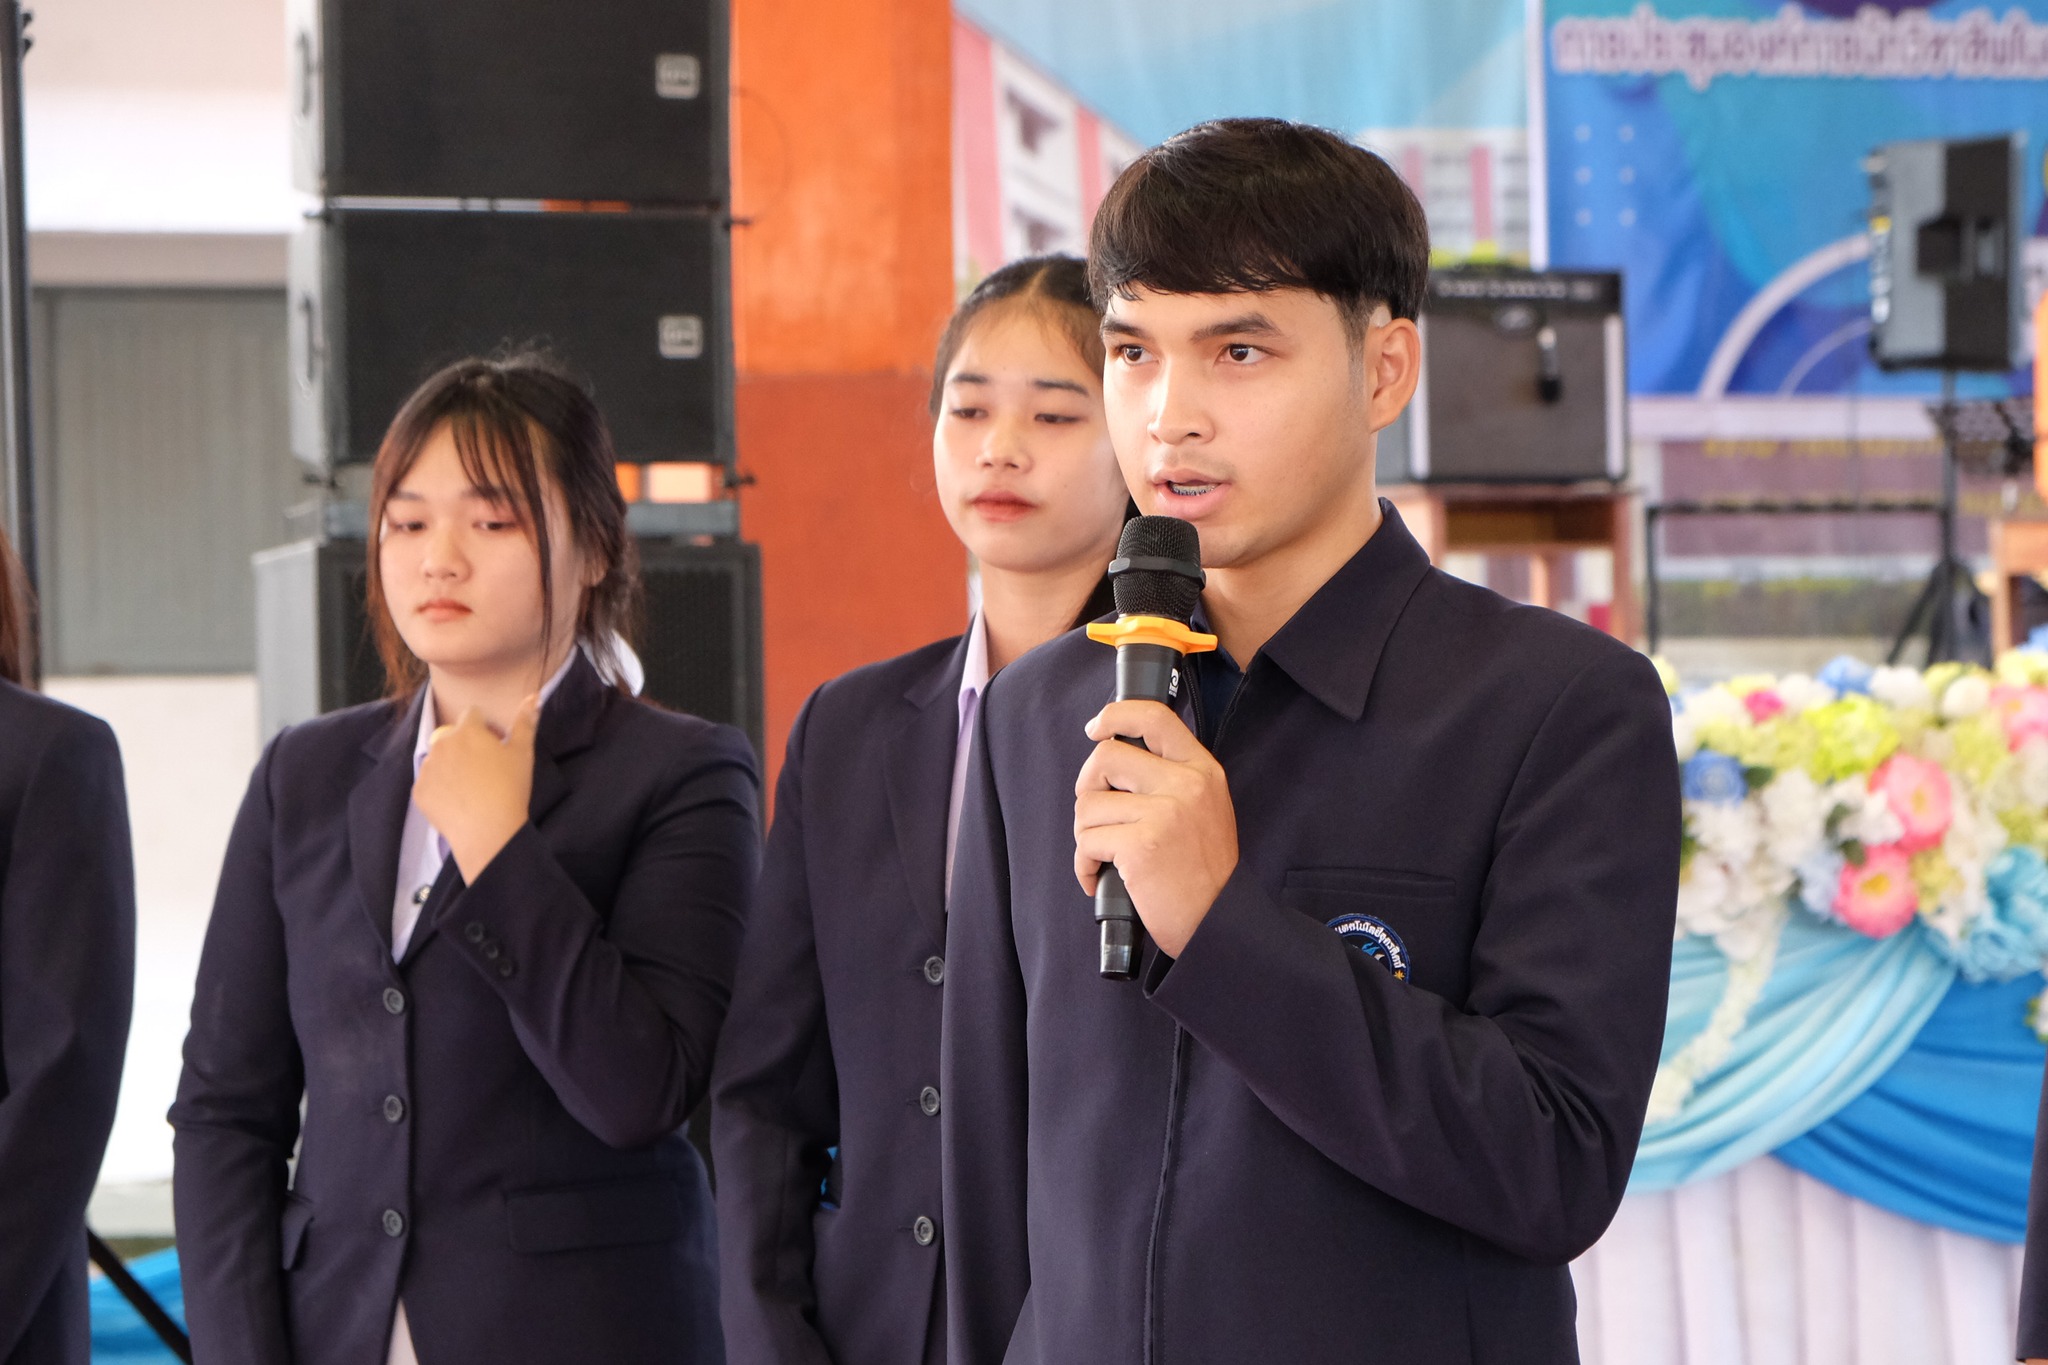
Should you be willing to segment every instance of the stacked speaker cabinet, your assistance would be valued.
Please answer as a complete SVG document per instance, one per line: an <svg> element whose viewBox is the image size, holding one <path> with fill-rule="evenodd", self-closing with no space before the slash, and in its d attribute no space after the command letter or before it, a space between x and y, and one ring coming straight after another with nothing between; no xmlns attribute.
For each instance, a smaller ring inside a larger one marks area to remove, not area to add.
<svg viewBox="0 0 2048 1365"><path fill-rule="evenodd" d="M382 692L361 609L367 509L338 500L351 466L368 464L401 401L434 370L464 356L543 348L591 385L625 461L734 463L730 316L727 15L719 0L287 0L296 184L321 202L292 243L289 288L292 449L332 494L315 540L257 555L259 679L265 730ZM633 522L647 579L647 621L641 647L651 699L761 733L758 552L740 543L734 502L687 508L635 504Z"/></svg>
<svg viewBox="0 0 2048 1365"><path fill-rule="evenodd" d="M1546 483L1623 480L1627 475L1626 358L1619 274L1470 267L1433 271L1419 322L1423 359L1420 383L1404 415L1379 436L1377 475L1381 484L1445 482Z"/></svg>

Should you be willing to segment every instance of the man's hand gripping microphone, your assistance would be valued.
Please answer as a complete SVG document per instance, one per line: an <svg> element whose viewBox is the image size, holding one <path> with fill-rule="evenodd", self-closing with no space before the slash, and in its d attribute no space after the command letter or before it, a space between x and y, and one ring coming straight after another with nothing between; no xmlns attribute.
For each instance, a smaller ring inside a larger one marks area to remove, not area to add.
<svg viewBox="0 0 2048 1365"><path fill-rule="evenodd" d="M1109 571L1119 616L1115 623L1095 623L1087 627L1089 638L1117 648L1114 700L1151 700L1170 706L1176 692L1176 672L1185 655L1214 650L1217 637L1194 631L1189 624L1204 584L1197 530L1187 522L1167 516L1140 516L1128 521ZM1106 979L1129 980L1136 975L1144 935L1135 906L1114 864L1101 866L1095 894L1095 917L1100 933L1100 972ZM1120 736L1124 741L1144 748L1143 740Z"/></svg>

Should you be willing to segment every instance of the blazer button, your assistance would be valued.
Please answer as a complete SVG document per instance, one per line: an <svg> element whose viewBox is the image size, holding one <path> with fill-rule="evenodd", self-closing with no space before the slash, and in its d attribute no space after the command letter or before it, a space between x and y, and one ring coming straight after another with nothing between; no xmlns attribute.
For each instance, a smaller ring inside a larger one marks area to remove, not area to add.
<svg viewBox="0 0 2048 1365"><path fill-rule="evenodd" d="M936 1226L933 1220L926 1216L919 1216L914 1222L912 1230L914 1240L921 1246L930 1246L936 1238Z"/></svg>
<svg viewBox="0 0 2048 1365"><path fill-rule="evenodd" d="M940 1092L935 1086L925 1086L920 1093L919 1102L922 1112L927 1116L936 1116L940 1111Z"/></svg>
<svg viewBox="0 0 2048 1365"><path fill-rule="evenodd" d="M396 1016L402 1014L406 1007L406 997L402 991L394 987L387 987L382 994L383 1005L389 1014Z"/></svg>
<svg viewBox="0 0 2048 1365"><path fill-rule="evenodd" d="M480 944L486 935L484 927L480 922L470 921L463 929L465 939L472 944Z"/></svg>
<svg viewBox="0 0 2048 1365"><path fill-rule="evenodd" d="M383 1102L382 1111L387 1122L395 1124L403 1120L406 1110L405 1104L401 1097L394 1095L388 1095Z"/></svg>
<svg viewBox="0 0 2048 1365"><path fill-rule="evenodd" d="M383 1230L388 1237L395 1238L402 1236L406 1226L404 1216L394 1209L386 1209L382 1215L381 1223Z"/></svg>
<svg viewBox="0 0 2048 1365"><path fill-rule="evenodd" d="M943 957L938 955L934 955L927 958L923 966L923 973L927 981L932 985L937 986L943 983L945 975L945 963Z"/></svg>
<svg viewBox="0 0 2048 1365"><path fill-rule="evenodd" d="M481 952L486 959L494 961L502 956L502 948L495 942L490 942L483 945Z"/></svg>
<svg viewBox="0 0 2048 1365"><path fill-rule="evenodd" d="M496 969L497 975L502 979L509 979L514 975L515 971L513 963L509 959L498 962Z"/></svg>

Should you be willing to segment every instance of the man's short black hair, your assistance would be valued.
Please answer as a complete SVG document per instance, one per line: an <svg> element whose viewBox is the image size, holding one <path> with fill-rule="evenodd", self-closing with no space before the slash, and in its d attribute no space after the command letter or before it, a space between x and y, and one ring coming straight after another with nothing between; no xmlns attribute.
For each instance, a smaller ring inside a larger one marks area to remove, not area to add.
<svg viewBox="0 0 2048 1365"><path fill-rule="evenodd" d="M1113 294L1129 299L1139 287L1170 294L1253 292L1292 287L1311 290L1335 302L1353 338L1363 335L1372 308L1383 302L1396 318L1415 318L1426 290L1429 259L1428 225L1416 196L1382 158L1328 130L1277 119L1239 118L1202 123L1145 152L1117 177L1094 219L1089 255L1089 288L1098 308L1105 310Z"/></svg>

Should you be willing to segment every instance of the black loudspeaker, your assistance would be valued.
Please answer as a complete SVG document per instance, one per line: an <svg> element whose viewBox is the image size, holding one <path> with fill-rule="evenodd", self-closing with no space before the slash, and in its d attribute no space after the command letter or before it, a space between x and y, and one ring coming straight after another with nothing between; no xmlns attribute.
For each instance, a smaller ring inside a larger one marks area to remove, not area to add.
<svg viewBox="0 0 2048 1365"><path fill-rule="evenodd" d="M2020 251L2023 137L2014 136L1964 141L1909 141L1883 145L1865 162L1870 182L1871 355L1880 368L2005 372L2018 365L2025 311Z"/></svg>
<svg viewBox="0 0 2048 1365"><path fill-rule="evenodd" d="M290 264L293 453L319 470L373 459L382 435L404 400L435 369L458 358L540 343L592 384L623 460L732 463L733 439L728 229L723 216L692 212L487 212L330 207L293 237Z"/></svg>
<svg viewBox="0 0 2048 1365"><path fill-rule="evenodd" d="M645 672L644 697L666 707L732 725L747 733L759 756L764 744L759 550L736 541L691 542L645 538L638 540L645 596L638 652ZM259 714L264 740L288 724L385 695L385 679L368 628L364 593L366 542L358 538L299 542L256 554Z"/></svg>
<svg viewBox="0 0 2048 1365"><path fill-rule="evenodd" d="M1433 271L1419 324L1422 337L1422 376L1413 399L1399 420L1379 435L1377 477L1382 484L1421 482L1568 482L1625 479L1627 472L1626 355L1621 276L1602 272L1542 272L1476 267Z"/></svg>
<svg viewBox="0 0 2048 1365"><path fill-rule="evenodd" d="M725 539L701 545L678 540L639 540L645 602L639 652L647 678L644 695L664 706L735 726L750 736L758 757L765 757L760 558L758 546Z"/></svg>
<svg viewBox="0 0 2048 1365"><path fill-rule="evenodd" d="M725 199L728 188L728 44L725 5L714 0L288 0L297 187L324 198L375 197L610 200L646 204L705 204Z"/></svg>
<svg viewBox="0 0 2048 1365"><path fill-rule="evenodd" d="M298 541L253 555L256 592L256 644L260 734L264 742L288 725L334 710L376 699L385 693L385 674L367 625L365 542L358 540Z"/></svg>

